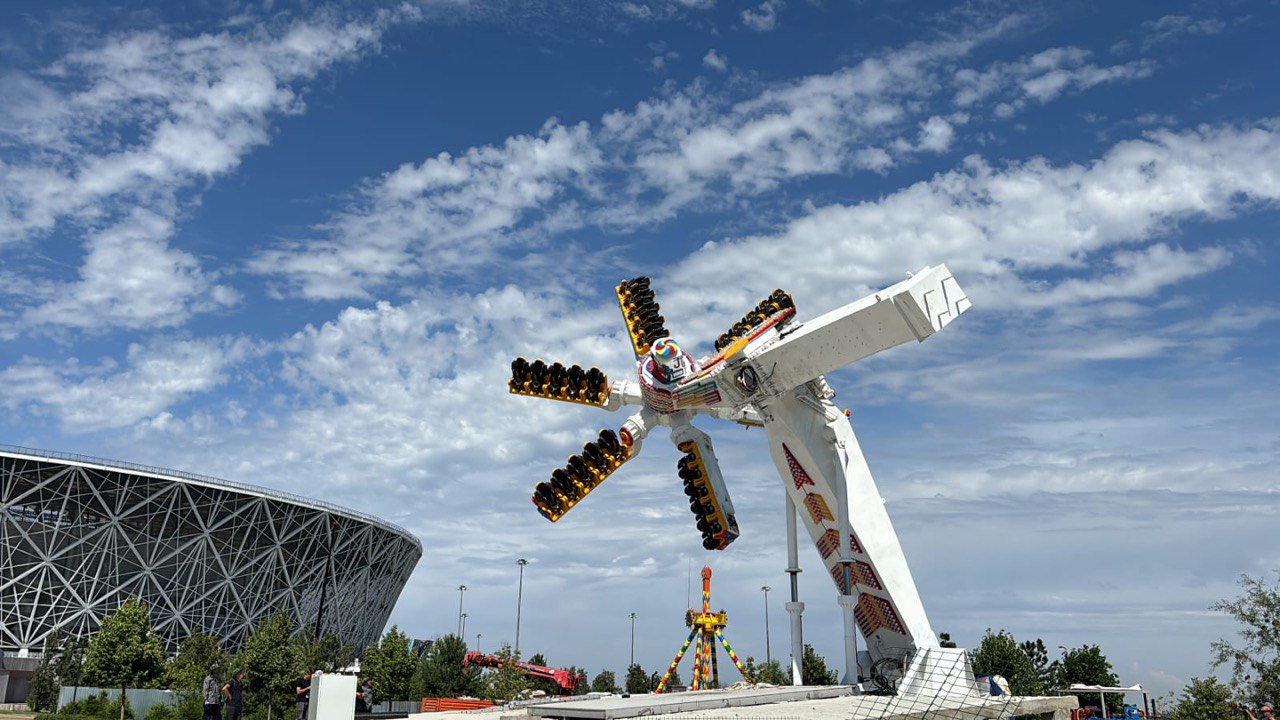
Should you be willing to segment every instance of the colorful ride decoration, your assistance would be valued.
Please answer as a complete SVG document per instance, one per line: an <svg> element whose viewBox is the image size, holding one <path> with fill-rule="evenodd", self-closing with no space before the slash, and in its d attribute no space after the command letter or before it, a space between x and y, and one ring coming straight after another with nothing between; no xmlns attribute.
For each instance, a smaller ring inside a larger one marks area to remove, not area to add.
<svg viewBox="0 0 1280 720"><path fill-rule="evenodd" d="M695 359L671 337L647 276L622 282L615 288L635 358L634 378L610 381L599 369L519 358L512 365L510 393L587 404L611 411L627 406L640 406L616 431L606 430L536 488L531 501L545 518L556 523L626 461L636 456L649 432L663 425L681 453L676 466L703 548L725 551L740 534L739 522L709 436L691 424L696 414L763 428L781 482L838 592L845 622L846 665L851 665L854 624L865 638L873 660L938 646L885 507L845 412L832 403L835 395L823 376L871 355L912 341L923 342L969 308L969 300L945 266L927 267L891 287L802 323L791 295L777 289L714 341L715 353ZM918 439L925 452L932 440L924 435Z"/></svg>
<svg viewBox="0 0 1280 720"><path fill-rule="evenodd" d="M691 644L695 644L693 672L690 689L694 691L719 687L717 643L723 646L729 657L747 682L752 681L743 665L724 636L723 631L727 624L727 614L722 610L713 614L710 609L710 585L712 572L710 567L704 566L702 570L702 610L696 614L691 608L686 613L685 623L691 631L655 690L655 694L662 693Z"/></svg>

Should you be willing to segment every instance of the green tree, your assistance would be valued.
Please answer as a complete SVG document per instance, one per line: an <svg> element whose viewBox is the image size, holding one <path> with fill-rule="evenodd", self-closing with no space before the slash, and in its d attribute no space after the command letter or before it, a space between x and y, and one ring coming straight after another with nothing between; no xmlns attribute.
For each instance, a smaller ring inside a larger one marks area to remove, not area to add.
<svg viewBox="0 0 1280 720"><path fill-rule="evenodd" d="M950 633L942 632L938 634L939 642L939 646L943 648L949 648L953 649L957 647L957 645L951 638Z"/></svg>
<svg viewBox="0 0 1280 720"><path fill-rule="evenodd" d="M463 662L467 649L465 642L456 635L451 634L435 639L428 650L420 659L410 684L415 697L455 697L480 695L482 669L475 666L464 666Z"/></svg>
<svg viewBox="0 0 1280 720"><path fill-rule="evenodd" d="M1042 639L1037 638L1033 641L1025 641L1019 644L1020 650L1027 656L1042 693L1061 685L1055 676L1058 668L1049 661L1048 651Z"/></svg>
<svg viewBox="0 0 1280 720"><path fill-rule="evenodd" d="M802 659L802 677L805 685L835 685L838 681L838 676L834 670L828 670L825 660L809 644L805 644Z"/></svg>
<svg viewBox="0 0 1280 720"><path fill-rule="evenodd" d="M754 669L754 674L750 676L755 683L764 683L781 686L791 684L791 679L788 673L784 671L782 664L779 659L774 659L759 665Z"/></svg>
<svg viewBox="0 0 1280 720"><path fill-rule="evenodd" d="M54 667L58 677L59 685L78 686L82 684L84 654L88 643L85 639L67 634L63 642L61 651L58 655Z"/></svg>
<svg viewBox="0 0 1280 720"><path fill-rule="evenodd" d="M592 692L609 693L617 693L621 691L617 686L615 672L608 670L601 670L592 681L591 686Z"/></svg>
<svg viewBox="0 0 1280 720"><path fill-rule="evenodd" d="M1270 585L1262 578L1255 578L1246 574L1238 581L1244 592L1240 597L1215 603L1209 609L1225 613L1238 622L1239 644L1221 638L1211 645L1213 667L1228 666L1232 672L1230 684L1237 697L1256 707L1265 702L1276 702L1280 697L1280 585Z"/></svg>
<svg viewBox="0 0 1280 720"><path fill-rule="evenodd" d="M1085 645L1079 648L1063 649L1062 658L1053 662L1049 670L1056 686L1064 688L1074 683L1090 685L1113 686L1118 685L1118 678L1112 671L1112 666L1096 645ZM1082 707L1087 702L1091 703L1099 699L1096 693L1075 693ZM1114 701L1118 705L1123 702L1118 696ZM1109 708L1112 701L1108 700Z"/></svg>
<svg viewBox="0 0 1280 720"><path fill-rule="evenodd" d="M1038 677L1032 661L1022 649L1012 635L1003 629L998 633L993 633L989 628L976 649L970 652L970 663L975 674L984 674L1001 675L1008 681L1012 695L1043 695L1045 690Z"/></svg>
<svg viewBox="0 0 1280 720"><path fill-rule="evenodd" d="M163 677L167 658L162 641L151 627L147 607L138 597L132 597L125 601L115 613L105 616L86 651L84 667L85 676L88 681L101 687L119 687L123 692L131 687L138 688L155 687ZM125 712L122 703L120 716L123 720Z"/></svg>
<svg viewBox="0 0 1280 720"><path fill-rule="evenodd" d="M632 664L628 668L625 680L625 691L630 694L645 694L651 691L649 680L649 675L645 673L641 665L637 664Z"/></svg>
<svg viewBox="0 0 1280 720"><path fill-rule="evenodd" d="M245 671L245 708L251 712L264 708L269 719L277 715L287 717L295 702L288 685L308 669L292 637L297 628L288 614L280 612L271 615L261 620L246 639L243 648L233 663L234 669Z"/></svg>
<svg viewBox="0 0 1280 720"><path fill-rule="evenodd" d="M303 664L309 669L331 672L348 666L355 660L357 648L351 643L342 643L330 633L316 639L305 633L298 633L293 636L292 641L303 660Z"/></svg>
<svg viewBox="0 0 1280 720"><path fill-rule="evenodd" d="M217 637L198 631L181 642L177 654L167 666L165 674L165 683L171 689L183 694L200 694L203 679L212 667L216 666L223 671L221 677L225 680L230 679L230 673L225 671L229 656L222 648Z"/></svg>
<svg viewBox="0 0 1280 720"><path fill-rule="evenodd" d="M518 659L509 644L504 644L494 655L503 662L497 669L486 676L483 690L481 692L481 697L499 702L509 702L532 688L527 675L515 664Z"/></svg>
<svg viewBox="0 0 1280 720"><path fill-rule="evenodd" d="M1232 691L1230 687L1219 682L1216 677L1211 676L1205 679L1193 678L1183 689L1172 714L1173 720L1239 720L1242 714L1232 699Z"/></svg>
<svg viewBox="0 0 1280 720"><path fill-rule="evenodd" d="M371 646L365 649L361 664L362 675L372 682L378 698L388 700L401 700L410 699L410 685L414 672L416 663L411 651L409 638L394 625L385 634L378 645Z"/></svg>
<svg viewBox="0 0 1280 720"><path fill-rule="evenodd" d="M55 634L46 640L39 664L31 678L27 704L34 712L52 712L56 710L60 685L56 670L56 649L59 635Z"/></svg>

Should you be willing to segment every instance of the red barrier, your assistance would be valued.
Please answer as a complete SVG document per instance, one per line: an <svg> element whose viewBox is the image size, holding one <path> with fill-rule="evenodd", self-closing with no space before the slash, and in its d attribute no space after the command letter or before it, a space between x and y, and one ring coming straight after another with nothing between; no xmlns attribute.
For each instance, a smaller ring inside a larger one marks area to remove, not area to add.
<svg viewBox="0 0 1280 720"><path fill-rule="evenodd" d="M451 698L422 698L421 712L433 712L460 711L492 707L494 703L486 700Z"/></svg>

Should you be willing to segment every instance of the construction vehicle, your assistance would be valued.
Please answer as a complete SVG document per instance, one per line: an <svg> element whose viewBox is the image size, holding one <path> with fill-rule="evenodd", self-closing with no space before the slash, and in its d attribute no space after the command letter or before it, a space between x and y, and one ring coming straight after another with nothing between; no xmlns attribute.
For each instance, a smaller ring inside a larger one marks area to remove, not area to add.
<svg viewBox="0 0 1280 720"><path fill-rule="evenodd" d="M493 668L500 668L508 664L513 665L529 676L549 680L555 683L560 695L572 695L576 689L587 680L583 674L575 674L563 669L546 667L524 662L514 661L476 651L468 651L463 658L463 666L472 665Z"/></svg>

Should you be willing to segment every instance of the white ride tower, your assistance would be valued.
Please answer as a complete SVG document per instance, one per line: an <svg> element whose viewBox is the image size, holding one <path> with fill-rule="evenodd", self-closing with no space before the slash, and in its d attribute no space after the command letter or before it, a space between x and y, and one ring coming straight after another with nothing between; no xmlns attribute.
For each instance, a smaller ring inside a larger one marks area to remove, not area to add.
<svg viewBox="0 0 1280 720"><path fill-rule="evenodd" d="M795 307L789 295L778 289L714 343L718 353L694 361L669 337L647 277L622 282L616 290L637 360L637 378L610 382L598 369L519 359L513 362L510 392L616 409L628 404L642 407L615 433L608 429L534 489L533 503L554 523L639 450L643 440L657 426L669 427L671 439L684 454L677 465L706 550L724 550L739 534L737 519L708 435L691 425L692 416L701 414L763 428L787 495L793 677L798 685L803 646L796 578L798 566L795 517L799 515L840 595L845 643L845 684L857 684L863 674L857 664L855 626L866 640L872 665L891 668L900 692L947 688L946 694L969 692L968 671L962 651L941 648L928 620L897 537L846 414L836 407L824 375L874 354L912 340L923 341L966 310L970 302L945 266L926 267L896 285L803 323L795 321Z"/></svg>

